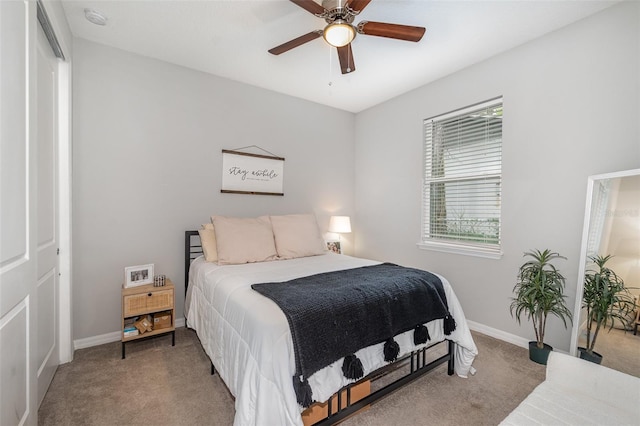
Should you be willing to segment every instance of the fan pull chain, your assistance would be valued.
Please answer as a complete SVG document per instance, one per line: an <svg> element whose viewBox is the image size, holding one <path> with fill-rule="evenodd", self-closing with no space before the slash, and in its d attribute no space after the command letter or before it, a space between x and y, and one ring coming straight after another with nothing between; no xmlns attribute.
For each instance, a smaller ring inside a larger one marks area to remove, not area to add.
<svg viewBox="0 0 640 426"><path fill-rule="evenodd" d="M329 58L328 65L329 65L328 72L328 84L329 88L331 88L333 83L332 80L332 72L333 68L332 59L333 58L332 53L333 53L332 50L334 49L329 48L328 51ZM332 92L330 89L330 94L332 94Z"/></svg>
<svg viewBox="0 0 640 426"><path fill-rule="evenodd" d="M328 53L329 60L328 63L328 68L329 82L329 86L333 85L332 84L332 65L333 67L332 61L331 48L327 49Z"/></svg>

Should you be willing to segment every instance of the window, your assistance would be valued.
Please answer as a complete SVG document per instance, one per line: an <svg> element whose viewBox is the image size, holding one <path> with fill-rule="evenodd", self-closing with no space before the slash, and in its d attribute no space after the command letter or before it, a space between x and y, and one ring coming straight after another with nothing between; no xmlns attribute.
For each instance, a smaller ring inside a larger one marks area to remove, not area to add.
<svg viewBox="0 0 640 426"><path fill-rule="evenodd" d="M603 232L604 230L612 191L610 179L595 181L593 185L593 192L591 206L590 226L587 239L587 257L598 255L601 249Z"/></svg>
<svg viewBox="0 0 640 426"><path fill-rule="evenodd" d="M458 253L498 258L501 254L500 240L501 216L501 159L503 106L500 98L425 120L423 203L423 223L420 247Z"/></svg>

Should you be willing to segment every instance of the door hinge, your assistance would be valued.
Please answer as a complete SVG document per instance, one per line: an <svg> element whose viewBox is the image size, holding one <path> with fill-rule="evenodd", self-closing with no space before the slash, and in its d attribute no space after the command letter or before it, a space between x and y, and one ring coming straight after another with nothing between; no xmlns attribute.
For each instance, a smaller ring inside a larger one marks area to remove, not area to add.
<svg viewBox="0 0 640 426"><path fill-rule="evenodd" d="M56 254L59 255L60 254L60 250L58 247L57 250Z"/></svg>

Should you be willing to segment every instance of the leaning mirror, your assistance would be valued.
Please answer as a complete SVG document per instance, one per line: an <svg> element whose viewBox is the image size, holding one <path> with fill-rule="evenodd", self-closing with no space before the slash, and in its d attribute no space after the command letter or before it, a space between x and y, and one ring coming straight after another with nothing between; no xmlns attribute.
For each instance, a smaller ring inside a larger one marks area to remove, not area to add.
<svg viewBox="0 0 640 426"><path fill-rule="evenodd" d="M585 292L585 274L591 274L595 271L600 271L600 266L593 260L609 257L604 266L614 272L619 279L618 288L623 285L624 289L615 292L617 304L613 306L614 318L608 318L598 332L593 349L601 358L602 365L640 377L640 329L634 334L635 323L639 320L638 310L640 291L640 169L619 172L592 176L588 180L587 195L575 308L570 351L577 357L587 345L589 339L592 343L596 327L595 321L591 321L592 328L588 330L587 311L584 306L592 296L588 293L591 285L588 279Z"/></svg>

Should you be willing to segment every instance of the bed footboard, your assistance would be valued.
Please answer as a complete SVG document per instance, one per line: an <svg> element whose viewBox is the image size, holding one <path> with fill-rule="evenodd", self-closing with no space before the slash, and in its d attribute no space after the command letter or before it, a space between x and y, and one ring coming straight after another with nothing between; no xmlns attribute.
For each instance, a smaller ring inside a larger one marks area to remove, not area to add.
<svg viewBox="0 0 640 426"><path fill-rule="evenodd" d="M335 424L345 419L358 411L404 386L412 382L433 369L446 362L448 363L447 371L448 375L453 375L454 371L454 364L455 342L446 340L433 345L413 352L406 357L397 361L393 364L375 371L357 383L352 384L341 390L337 394L337 407L332 407L332 397L328 402L328 413L330 413L327 417L314 424L314 426L323 426ZM410 371L409 373L351 404L351 388L362 381L367 380L374 380L384 374L386 369L393 368L395 364L403 363L404 362L410 362ZM447 353L426 364L426 352L435 347L446 342L447 346ZM343 393L346 394L346 405L342 400Z"/></svg>

